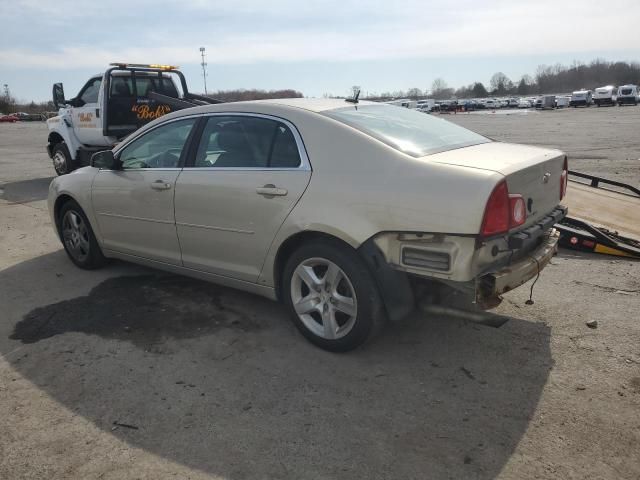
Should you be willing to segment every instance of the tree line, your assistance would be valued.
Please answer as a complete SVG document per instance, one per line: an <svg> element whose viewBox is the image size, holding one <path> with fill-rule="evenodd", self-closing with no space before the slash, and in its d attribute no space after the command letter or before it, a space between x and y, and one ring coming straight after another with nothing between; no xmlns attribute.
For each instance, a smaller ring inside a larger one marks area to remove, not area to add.
<svg viewBox="0 0 640 480"><path fill-rule="evenodd" d="M292 89L272 90L248 89L237 89L235 90L219 90L211 93L207 96L226 102L269 99L288 98L299 98L303 97L303 93Z"/></svg>
<svg viewBox="0 0 640 480"><path fill-rule="evenodd" d="M460 98L482 98L490 96L523 95L566 93L582 88L591 89L607 85L640 84L640 62L610 62L600 59L596 59L588 64L575 61L570 67L558 63L552 66L541 65L537 68L534 76L524 75L519 80L513 81L502 72L496 72L491 78L487 88L482 82L474 82L456 89L449 86L443 78L436 78L429 89L411 88L405 91L396 91L370 95L366 98L373 99L410 98L415 99L425 98L448 99L453 97Z"/></svg>

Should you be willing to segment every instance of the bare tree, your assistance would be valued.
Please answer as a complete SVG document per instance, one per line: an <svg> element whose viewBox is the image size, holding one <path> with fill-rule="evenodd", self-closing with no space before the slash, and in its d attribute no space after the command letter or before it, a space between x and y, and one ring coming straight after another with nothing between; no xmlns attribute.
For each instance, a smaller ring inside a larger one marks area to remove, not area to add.
<svg viewBox="0 0 640 480"><path fill-rule="evenodd" d="M406 96L410 98L416 99L423 96L423 92L418 88L414 88L416 87L409 89Z"/></svg>
<svg viewBox="0 0 640 480"><path fill-rule="evenodd" d="M443 99L451 97L453 93L453 89L447 87L447 83L441 78L437 78L433 81L432 88L432 96L436 99Z"/></svg>
<svg viewBox="0 0 640 480"><path fill-rule="evenodd" d="M509 92L513 88L513 84L509 78L505 74L501 72L496 72L491 78L490 83L491 91L500 95Z"/></svg>

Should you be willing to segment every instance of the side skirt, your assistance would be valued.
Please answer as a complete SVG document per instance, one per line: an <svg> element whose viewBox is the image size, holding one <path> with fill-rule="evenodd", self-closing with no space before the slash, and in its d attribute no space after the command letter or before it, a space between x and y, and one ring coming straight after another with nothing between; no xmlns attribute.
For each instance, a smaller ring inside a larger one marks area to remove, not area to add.
<svg viewBox="0 0 640 480"><path fill-rule="evenodd" d="M187 268L182 266L174 265L133 255L113 251L104 249L103 252L106 257L113 258L169 272L194 278L259 295L273 300L277 300L276 293L274 288L249 282L239 280L198 270Z"/></svg>

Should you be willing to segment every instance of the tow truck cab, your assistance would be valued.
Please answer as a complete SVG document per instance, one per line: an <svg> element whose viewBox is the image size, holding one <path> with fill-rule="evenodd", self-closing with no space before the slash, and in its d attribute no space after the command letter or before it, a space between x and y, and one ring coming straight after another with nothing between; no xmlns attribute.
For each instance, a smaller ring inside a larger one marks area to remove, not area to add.
<svg viewBox="0 0 640 480"><path fill-rule="evenodd" d="M57 173L61 175L88 164L92 153L111 148L122 139L147 123L174 110L214 101L189 93L184 75L176 67L167 65L120 64L112 64L104 73L91 77L75 97L66 101L62 84L58 83L53 86L53 100L59 114L46 122L49 130L47 151L52 159Z"/></svg>

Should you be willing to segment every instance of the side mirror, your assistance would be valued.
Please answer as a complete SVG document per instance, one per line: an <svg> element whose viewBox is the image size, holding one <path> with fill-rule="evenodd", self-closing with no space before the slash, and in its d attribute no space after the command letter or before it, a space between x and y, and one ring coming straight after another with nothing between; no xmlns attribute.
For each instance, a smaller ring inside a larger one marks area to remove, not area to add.
<svg viewBox="0 0 640 480"><path fill-rule="evenodd" d="M90 160L90 166L101 169L114 170L119 169L119 162L115 158L111 150L105 150L93 154Z"/></svg>
<svg viewBox="0 0 640 480"><path fill-rule="evenodd" d="M66 104L64 93L63 84L61 83L57 83L53 85L53 102L56 108L60 108L62 106Z"/></svg>

